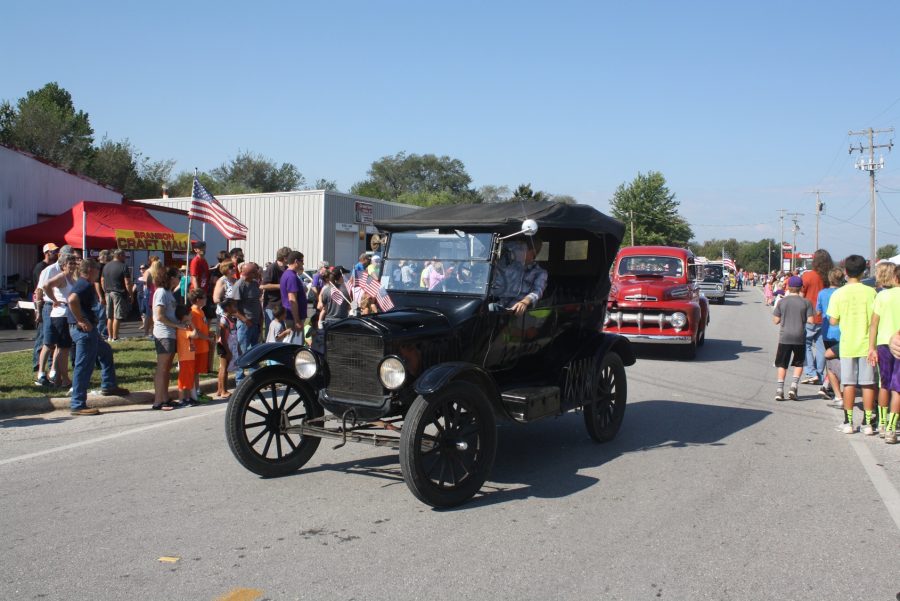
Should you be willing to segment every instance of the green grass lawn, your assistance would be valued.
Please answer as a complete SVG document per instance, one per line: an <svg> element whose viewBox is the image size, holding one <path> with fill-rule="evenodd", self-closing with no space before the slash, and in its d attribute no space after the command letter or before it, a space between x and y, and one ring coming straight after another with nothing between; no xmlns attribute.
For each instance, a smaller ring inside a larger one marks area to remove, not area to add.
<svg viewBox="0 0 900 601"><path fill-rule="evenodd" d="M153 379L156 366L156 355L153 340L128 339L112 344L118 384L132 391L153 390ZM34 387L34 376L31 370L32 354L31 350L0 354L0 399L11 398L55 397L67 396L64 389ZM92 377L90 389L100 389L100 369L95 369ZM177 380L177 367L173 366L170 382L174 384Z"/></svg>

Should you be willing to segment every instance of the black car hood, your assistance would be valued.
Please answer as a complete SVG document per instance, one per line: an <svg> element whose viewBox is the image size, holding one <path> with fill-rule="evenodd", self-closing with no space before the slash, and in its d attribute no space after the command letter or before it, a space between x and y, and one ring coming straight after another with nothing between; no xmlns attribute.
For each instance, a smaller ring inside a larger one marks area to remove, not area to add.
<svg viewBox="0 0 900 601"><path fill-rule="evenodd" d="M337 331L365 329L383 335L389 335L393 337L424 336L450 331L451 327L449 319L440 312L426 309L402 309L374 315L359 317L351 317L329 327L330 330Z"/></svg>

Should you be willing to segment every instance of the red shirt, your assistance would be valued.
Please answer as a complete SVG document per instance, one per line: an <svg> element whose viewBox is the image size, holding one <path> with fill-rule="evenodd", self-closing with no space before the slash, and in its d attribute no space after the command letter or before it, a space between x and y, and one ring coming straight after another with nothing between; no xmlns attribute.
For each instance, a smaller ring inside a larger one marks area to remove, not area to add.
<svg viewBox="0 0 900 601"><path fill-rule="evenodd" d="M801 277L803 283L801 289L801 295L809 301L813 307L817 307L817 298L821 290L826 287L819 274L816 271L810 270L803 273ZM823 318L817 315L813 318L816 324L821 324Z"/></svg>
<svg viewBox="0 0 900 601"><path fill-rule="evenodd" d="M209 274L210 272L208 263L201 255L195 255L195 257L191 260L189 273L193 277L197 277L197 281L199 282L199 288L208 292ZM191 289L195 288L192 281Z"/></svg>

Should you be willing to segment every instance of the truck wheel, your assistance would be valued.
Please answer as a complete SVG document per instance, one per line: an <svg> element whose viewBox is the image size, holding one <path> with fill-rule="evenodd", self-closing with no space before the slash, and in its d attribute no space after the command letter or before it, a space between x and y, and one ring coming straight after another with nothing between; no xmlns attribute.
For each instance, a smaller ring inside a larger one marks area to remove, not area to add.
<svg viewBox="0 0 900 601"><path fill-rule="evenodd" d="M627 398L627 380L624 365L619 355L614 352L607 352L602 359L594 389L594 398L584 406L584 418L588 433L593 440L600 443L609 441L615 438L620 428L624 418Z"/></svg>
<svg viewBox="0 0 900 601"><path fill-rule="evenodd" d="M704 323L704 325L698 334L697 341L697 346L700 347L704 345L705 343L706 333L706 329L707 327Z"/></svg>
<svg viewBox="0 0 900 601"><path fill-rule="evenodd" d="M435 507L450 507L458 505L475 495L489 476L495 457L497 438L493 409L485 393L474 384L464 381L453 381L438 392L427 397L419 396L412 404L403 423L400 444L400 464L407 486L420 501Z"/></svg>
<svg viewBox="0 0 900 601"><path fill-rule="evenodd" d="M233 394L228 404L226 414L226 436L230 449L241 465L250 471L264 477L276 477L292 473L309 461L322 439L284 432L287 426L298 424L301 418L320 417L324 412L307 386L303 384L291 369L283 367L268 367L254 372L245 379Z"/></svg>

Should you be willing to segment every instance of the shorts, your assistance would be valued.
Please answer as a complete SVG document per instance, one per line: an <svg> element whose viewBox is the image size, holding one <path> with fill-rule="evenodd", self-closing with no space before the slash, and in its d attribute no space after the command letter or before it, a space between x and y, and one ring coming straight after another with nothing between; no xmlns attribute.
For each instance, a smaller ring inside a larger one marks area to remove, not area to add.
<svg viewBox="0 0 900 601"><path fill-rule="evenodd" d="M228 351L227 347L220 342L216 342L216 355L219 357L224 358L228 356Z"/></svg>
<svg viewBox="0 0 900 601"><path fill-rule="evenodd" d="M113 291L106 293L106 299L107 315L113 319L120 320L126 319L130 310L128 297L125 293Z"/></svg>
<svg viewBox="0 0 900 601"><path fill-rule="evenodd" d="M841 373L841 366L839 358L835 357L836 358L826 359L826 366L828 371L838 377L840 377Z"/></svg>
<svg viewBox="0 0 900 601"><path fill-rule="evenodd" d="M48 346L57 346L61 348L71 348L73 344L69 330L68 318L64 316L62 317L52 317L49 321L49 328L45 330L44 344ZM46 335L49 331L49 336Z"/></svg>
<svg viewBox="0 0 900 601"><path fill-rule="evenodd" d="M199 353L201 352L195 352L195 373L199 374L203 374L208 373L209 357L209 353L207 352Z"/></svg>
<svg viewBox="0 0 900 601"><path fill-rule="evenodd" d="M805 346L803 343L799 344L787 344L779 343L776 352L775 367L780 368L787 369L789 365L792 367L803 367L805 359Z"/></svg>
<svg viewBox="0 0 900 601"><path fill-rule="evenodd" d="M155 338L155 346L157 354L174 354L177 350L177 344L175 338Z"/></svg>
<svg viewBox="0 0 900 601"><path fill-rule="evenodd" d="M825 339L823 337L823 342L825 350L838 347L839 343L839 340L835 340ZM839 354L837 350L835 350L835 354Z"/></svg>
<svg viewBox="0 0 900 601"><path fill-rule="evenodd" d="M195 360L180 361L179 359L178 386L179 390L193 390L195 370L196 365Z"/></svg>
<svg viewBox="0 0 900 601"><path fill-rule="evenodd" d="M877 348L878 363L881 388L895 392L900 392L900 359L895 358L891 353L888 345L878 345Z"/></svg>
<svg viewBox="0 0 900 601"><path fill-rule="evenodd" d="M875 371L874 367L869 364L866 357L853 357L843 358L840 358L841 370L840 378L843 386L867 386L876 384Z"/></svg>

